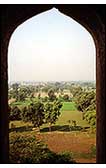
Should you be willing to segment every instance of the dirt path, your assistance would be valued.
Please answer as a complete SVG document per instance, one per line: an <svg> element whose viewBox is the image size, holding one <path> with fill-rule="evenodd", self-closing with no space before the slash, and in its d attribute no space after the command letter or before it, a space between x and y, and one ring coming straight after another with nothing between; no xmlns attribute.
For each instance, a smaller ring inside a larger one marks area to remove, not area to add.
<svg viewBox="0 0 106 168"><path fill-rule="evenodd" d="M47 133L36 135L37 138L42 140L48 145L49 149L57 153L60 152L66 151L70 151L76 153L84 153L86 154L90 152L90 149L93 144L94 146L96 142L95 141L95 137L92 138L92 137L85 133L71 133L55 132L50 132L52 133ZM95 158L90 159L82 158L76 158L78 163L95 163Z"/></svg>

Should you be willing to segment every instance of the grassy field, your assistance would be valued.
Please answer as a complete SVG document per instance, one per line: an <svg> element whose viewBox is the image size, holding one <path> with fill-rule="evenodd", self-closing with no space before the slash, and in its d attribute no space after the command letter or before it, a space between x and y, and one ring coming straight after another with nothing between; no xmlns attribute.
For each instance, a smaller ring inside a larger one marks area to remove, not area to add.
<svg viewBox="0 0 106 168"><path fill-rule="evenodd" d="M69 122L67 121L72 120L76 120L77 125L83 127L87 127L90 125L84 120L82 120L82 112L80 112L77 110L74 102L63 102L63 107L62 105L61 113L58 120L57 121L55 125L61 125L59 126L69 125ZM30 104L30 101L28 100L25 102L18 102L14 104L17 105L20 109L24 106ZM14 121L14 123L16 126L20 126L24 125L24 126L27 124L21 121ZM48 127L47 126L49 125L45 124L40 128Z"/></svg>
<svg viewBox="0 0 106 168"><path fill-rule="evenodd" d="M61 110L64 111L76 111L77 110L74 102L63 102L63 106Z"/></svg>
<svg viewBox="0 0 106 168"><path fill-rule="evenodd" d="M14 133L21 133L26 135L27 134L34 134L38 139L42 139L48 146L52 151L57 152L68 151L72 152L74 157L78 163L95 163L95 155L92 156L91 151L90 151L93 144L94 146L96 141L95 134L96 133L92 133L88 132L90 126L89 125L85 120L82 120L82 113L77 110L74 102L63 102L63 106L61 110L61 114L55 125L53 125L52 130L52 132L49 132L48 129L48 125L46 124L42 125L40 134L32 130L33 126L31 123L25 123L21 121L16 121L10 122L10 126L12 122L15 126L15 128L11 129L10 130L10 135ZM77 125L76 129L69 129L70 127L70 123L67 121L69 120L76 120ZM17 104L21 109L23 105L24 107L24 104L20 103L21 104ZM80 130L79 128L89 128L84 131ZM24 103L27 103L28 105L28 101Z"/></svg>
<svg viewBox="0 0 106 168"><path fill-rule="evenodd" d="M84 127L88 127L90 125L84 120L82 120L82 112L80 112L77 110L74 102L65 102L64 101L63 106L61 110L61 114L57 122L56 121L57 126L58 124L61 125L65 125L70 123L67 121L71 120L69 121L74 120L75 120L78 126Z"/></svg>
<svg viewBox="0 0 106 168"><path fill-rule="evenodd" d="M63 112L64 111L76 111L77 110L74 102L62 102L63 104L61 111ZM27 106L30 105L31 102L30 99L28 99L23 102L13 102L12 105L15 105L18 106L21 110L23 106ZM34 98L33 101L36 101L36 98Z"/></svg>

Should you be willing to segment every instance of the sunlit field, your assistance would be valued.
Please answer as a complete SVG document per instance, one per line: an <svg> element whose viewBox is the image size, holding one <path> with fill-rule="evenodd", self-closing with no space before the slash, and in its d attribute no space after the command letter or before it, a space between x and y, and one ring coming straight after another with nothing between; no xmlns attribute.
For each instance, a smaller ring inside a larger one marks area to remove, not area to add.
<svg viewBox="0 0 106 168"><path fill-rule="evenodd" d="M72 153L74 158L78 163L81 162L91 163L95 162L95 148L94 150L95 144L95 132L92 132L90 128L90 125L84 120L82 120L82 112L78 111L74 102L63 102L63 106L61 110L61 114L58 120L55 124L52 125L52 132L50 132L49 133L48 124L43 124L40 129L40 133L39 133L34 130L33 131L33 126L30 122L16 121L11 121L10 124L10 137L16 135L14 134L25 135L23 136L30 135L28 136L33 135L38 138L36 139L42 140L46 143L51 150L57 153L67 151ZM18 103L18 106L21 107L29 102L24 102L26 103ZM72 120L75 120L76 122L76 126L75 128L72 124ZM13 123L14 124L14 128L11 128L11 124ZM69 121L70 119L70 123Z"/></svg>

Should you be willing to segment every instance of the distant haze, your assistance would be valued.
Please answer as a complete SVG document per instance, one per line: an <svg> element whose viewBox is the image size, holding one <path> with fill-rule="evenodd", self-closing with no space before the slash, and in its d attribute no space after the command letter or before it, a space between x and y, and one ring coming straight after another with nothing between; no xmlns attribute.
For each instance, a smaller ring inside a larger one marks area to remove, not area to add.
<svg viewBox="0 0 106 168"><path fill-rule="evenodd" d="M9 81L66 81L91 80L95 80L95 47L93 39L89 32L77 22L71 18L61 13L54 8L50 10L33 17L22 24L15 30L12 36L9 44L8 57L8 71Z"/></svg>

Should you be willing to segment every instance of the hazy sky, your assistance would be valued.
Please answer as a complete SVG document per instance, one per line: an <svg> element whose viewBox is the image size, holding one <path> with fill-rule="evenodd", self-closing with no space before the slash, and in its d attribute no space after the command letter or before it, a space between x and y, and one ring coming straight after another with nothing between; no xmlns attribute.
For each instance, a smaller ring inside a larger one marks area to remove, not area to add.
<svg viewBox="0 0 106 168"><path fill-rule="evenodd" d="M78 23L69 17L61 13L54 8L50 10L33 17L22 24L15 30L11 38L9 46L8 57L8 69L9 81L49 81L56 81L87 80L95 80L95 47L94 42L91 36L87 30Z"/></svg>

